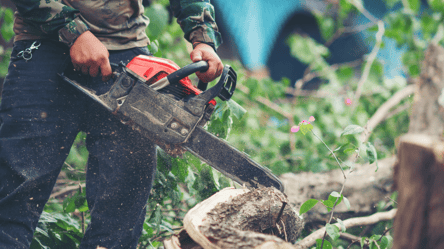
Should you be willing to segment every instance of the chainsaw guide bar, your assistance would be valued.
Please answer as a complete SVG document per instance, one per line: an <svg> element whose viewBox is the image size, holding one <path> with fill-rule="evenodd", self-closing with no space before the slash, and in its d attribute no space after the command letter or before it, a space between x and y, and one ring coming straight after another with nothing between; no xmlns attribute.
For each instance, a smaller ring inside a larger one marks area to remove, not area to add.
<svg viewBox="0 0 444 249"><path fill-rule="evenodd" d="M180 68L173 62L169 60L150 56L139 55L127 64L112 65L114 69L113 76L114 83L109 91L101 95L96 95L94 91L89 89L69 78L63 73L59 75L63 80L76 88L115 115L125 124L130 126L155 143L166 152L173 156L181 155L187 150L229 178L240 184L250 188L265 187L275 187L283 192L284 188L280 180L268 169L255 162L246 154L236 149L223 140L206 131L203 127L210 119L216 103L214 99L216 96L225 101L230 99L234 92L236 85L237 75L229 65L225 66L219 81L216 85L206 90L207 83L198 82L199 89L193 86L188 76L198 71L205 71L209 68L207 62L201 61Z"/></svg>

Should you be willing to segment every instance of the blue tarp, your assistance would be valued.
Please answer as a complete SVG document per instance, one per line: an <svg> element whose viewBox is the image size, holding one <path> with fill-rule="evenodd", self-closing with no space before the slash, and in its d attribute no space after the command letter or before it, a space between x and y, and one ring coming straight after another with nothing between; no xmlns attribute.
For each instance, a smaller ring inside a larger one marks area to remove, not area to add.
<svg viewBox="0 0 444 249"><path fill-rule="evenodd" d="M214 0L218 7L218 15L221 15L231 39L233 40L238 50L241 60L245 67L252 70L265 67L271 51L281 29L289 18L297 12L305 10L310 11L307 6L307 2L312 2L323 3L315 0ZM388 39L384 39L385 45L378 54L378 58L384 62L385 75L390 78L397 76L402 74L402 64L400 59L403 52L403 49L397 49L394 42ZM381 18L387 11L384 4L381 0L364 0L365 6L376 18ZM370 50L372 49L374 44L370 44L367 39L371 34L365 31L356 34L362 46ZM358 25L369 21L361 15L354 20L354 24ZM343 49L352 49L344 47Z"/></svg>
<svg viewBox="0 0 444 249"><path fill-rule="evenodd" d="M217 4L219 11L217 14L221 15L226 24L228 30L237 47L243 63L248 69L255 69L264 67L272 47L280 29L288 18L294 13L303 8L305 0L214 0Z"/></svg>

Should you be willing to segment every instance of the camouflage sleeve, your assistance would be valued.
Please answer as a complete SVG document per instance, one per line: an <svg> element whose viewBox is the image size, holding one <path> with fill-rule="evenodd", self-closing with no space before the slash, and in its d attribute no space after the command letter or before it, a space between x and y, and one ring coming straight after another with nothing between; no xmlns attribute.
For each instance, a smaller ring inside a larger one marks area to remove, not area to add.
<svg viewBox="0 0 444 249"><path fill-rule="evenodd" d="M79 36L90 28L78 17L79 11L61 3L61 1L53 0L31 0L27 1L21 0L11 0L15 4L20 15L27 23L37 28L46 34L54 34L58 33L59 40L69 46L71 46L77 38Z"/></svg>
<svg viewBox="0 0 444 249"><path fill-rule="evenodd" d="M185 34L184 38L194 44L199 43L205 43L210 45L216 50L222 42L221 34L218 32L218 28L215 19L215 14L213 5L211 5L210 0L170 0L171 7L174 15L177 19L178 24L180 25Z"/></svg>

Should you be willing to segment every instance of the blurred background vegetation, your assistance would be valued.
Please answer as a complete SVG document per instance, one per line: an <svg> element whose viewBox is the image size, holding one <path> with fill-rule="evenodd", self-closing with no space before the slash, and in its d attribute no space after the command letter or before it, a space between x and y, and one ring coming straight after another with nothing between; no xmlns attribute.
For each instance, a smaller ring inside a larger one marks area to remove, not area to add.
<svg viewBox="0 0 444 249"><path fill-rule="evenodd" d="M315 117L314 130L348 167L369 162L364 150L360 150L361 155L356 162L347 160L361 145L358 136L339 136L345 127L352 124L364 127L377 109L395 93L410 84L419 74L424 51L432 39L442 42L444 3L440 0L373 0L369 1L353 0L338 0L320 1L300 7L276 27L277 32L271 38L272 44L256 52L268 54L263 59L252 66L242 52L242 42L233 38L242 35L234 33L240 24L244 29L250 28L244 23L235 23L221 6L239 3L240 9L255 1L215 1L217 19L225 42L218 52L225 64L233 65L238 75L238 89L233 97L234 102L218 103L216 112L207 126L208 130L226 139L235 147L248 154L259 163L268 167L277 175L289 172L296 173L303 171L321 172L337 168L335 160L322 143L314 137L290 132L290 128L311 116ZM158 167L154 186L148 205L148 213L138 248L160 248L162 240L180 229L185 212L220 189L235 184L188 153L182 158L171 158L159 150ZM51 198L47 204L34 238L32 248L77 248L84 228L88 222L88 211L84 194L84 172L88 154L85 145L85 133L80 133L71 149ZM168 0L152 0L146 8L145 13L151 20L147 33L152 41L149 48L155 56L171 59L181 66L189 64L189 48L180 28L171 16ZM410 105L414 95L401 102L372 132L369 139L376 149L379 159L395 155L395 138L408 131ZM5 77L11 49L12 39L13 5L3 0L0 9L0 79ZM380 234L390 222L379 224L365 235ZM338 248L346 248L348 244L339 239L331 243ZM247 43L254 44L254 40L244 37ZM362 87L360 95L356 94L358 87ZM278 71L285 66L290 70ZM193 83L198 81L192 76ZM267 18L263 15L255 18ZM380 21L383 27L376 25Z"/></svg>

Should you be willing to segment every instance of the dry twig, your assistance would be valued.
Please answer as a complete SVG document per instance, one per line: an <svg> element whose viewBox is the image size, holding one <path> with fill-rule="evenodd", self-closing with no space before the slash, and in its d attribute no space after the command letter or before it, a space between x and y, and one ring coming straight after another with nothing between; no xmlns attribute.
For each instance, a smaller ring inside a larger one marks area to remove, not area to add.
<svg viewBox="0 0 444 249"><path fill-rule="evenodd" d="M79 186L83 188L87 185L84 183L82 184L72 186L68 186L59 191L54 193L50 195L50 198L54 198L65 194L71 191L75 190L79 188Z"/></svg>
<svg viewBox="0 0 444 249"><path fill-rule="evenodd" d="M385 221L393 219L396 215L397 209L393 209L386 212L382 212L376 213L370 216L364 217L351 218L343 221L345 227L348 228L358 226L368 225L377 223L381 221ZM323 227L306 237L302 240L295 244L295 248L300 249L304 248L308 248L316 243L316 239L322 238L327 228ZM340 228L339 223L335 223L336 227Z"/></svg>
<svg viewBox="0 0 444 249"><path fill-rule="evenodd" d="M389 99L383 104L382 104L368 121L366 126L368 131L369 132L361 133L360 140L362 143L366 142L374 128L380 123L389 115L389 111L394 107L400 103L403 99L409 96L414 93L415 89L415 85L408 85L408 86L401 90L397 92Z"/></svg>
<svg viewBox="0 0 444 249"><path fill-rule="evenodd" d="M358 82L358 86L354 97L352 110L354 110L359 102L359 99L361 95L364 83L366 82L369 76L371 67L376 57L382 43L382 38L385 31L385 29L383 21L379 21L377 22L378 26L378 31L376 34L376 43L369 56L365 65L363 73L359 81Z"/></svg>

